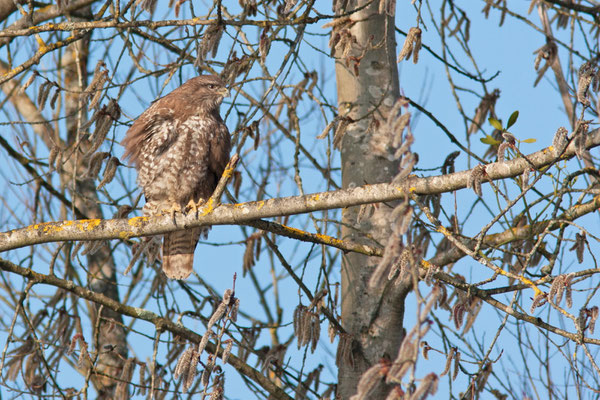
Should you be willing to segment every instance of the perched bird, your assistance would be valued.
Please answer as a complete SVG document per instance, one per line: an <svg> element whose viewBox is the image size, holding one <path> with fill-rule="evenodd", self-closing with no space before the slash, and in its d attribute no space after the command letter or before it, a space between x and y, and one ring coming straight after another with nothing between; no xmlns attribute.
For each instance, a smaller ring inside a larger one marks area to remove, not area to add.
<svg viewBox="0 0 600 400"><path fill-rule="evenodd" d="M138 172L137 181L145 196L146 203L143 209L144 215L151 216L178 211L184 211L188 208L196 209L211 196L228 162L231 145L229 132L219 113L220 105L229 92L221 79L216 76L203 75L191 79L167 95L153 102L151 106L139 116L127 132L122 144L125 148L124 158L128 158L135 166ZM208 228L194 228L164 235L162 250L162 268L167 277L174 279L185 279L192 273L194 251L201 234L207 232Z"/></svg>

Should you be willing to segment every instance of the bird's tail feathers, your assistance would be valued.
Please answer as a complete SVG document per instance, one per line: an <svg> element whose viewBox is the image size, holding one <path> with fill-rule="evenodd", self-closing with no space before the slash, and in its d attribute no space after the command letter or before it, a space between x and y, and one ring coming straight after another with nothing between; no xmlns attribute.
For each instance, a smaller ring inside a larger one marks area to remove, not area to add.
<svg viewBox="0 0 600 400"><path fill-rule="evenodd" d="M186 279L191 273L193 269L194 251L199 239L200 235L203 230L202 228L194 228L189 230L173 232L165 235L163 241L163 246L162 269L166 276L171 279Z"/></svg>

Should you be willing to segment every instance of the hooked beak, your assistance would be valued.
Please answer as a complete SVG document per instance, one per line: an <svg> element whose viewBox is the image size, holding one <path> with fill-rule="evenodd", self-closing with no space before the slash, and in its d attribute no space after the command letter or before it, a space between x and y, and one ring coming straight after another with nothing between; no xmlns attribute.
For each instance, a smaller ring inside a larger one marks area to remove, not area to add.
<svg viewBox="0 0 600 400"><path fill-rule="evenodd" d="M223 97L228 97L230 96L230 92L227 88L223 87L224 88L219 89L219 94Z"/></svg>

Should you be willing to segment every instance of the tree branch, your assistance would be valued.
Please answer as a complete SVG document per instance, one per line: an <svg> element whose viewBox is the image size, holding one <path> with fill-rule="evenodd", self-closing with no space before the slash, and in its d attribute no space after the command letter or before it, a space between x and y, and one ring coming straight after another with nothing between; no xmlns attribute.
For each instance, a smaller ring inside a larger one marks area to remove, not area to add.
<svg viewBox="0 0 600 400"><path fill-rule="evenodd" d="M64 280L52 275L41 274L14 264L4 259L0 259L0 269L9 272L20 275L32 282L46 284L69 291L80 297L110 309L117 313L138 319L147 321L155 325L157 331L168 331L177 336L197 344L202 340L202 336L186 328L181 325L148 310L123 304L104 295L79 286L72 281ZM227 362L243 375L251 379L276 398L289 400L293 399L280 388L259 372L245 363L239 358L230 353ZM214 343L209 342L206 347L208 351L221 357L224 353L222 348L218 348Z"/></svg>
<svg viewBox="0 0 600 400"><path fill-rule="evenodd" d="M199 209L197 219L194 213L169 215L154 217L135 217L127 220L123 219L104 220L96 219L39 223L27 227L0 233L0 252L31 245L50 242L80 240L126 239L134 237L156 235L206 225L218 225L241 224L263 218L298 214L322 210L341 208L365 204L391 201L405 198L409 192L420 195L444 193L465 188L470 178L472 169L451 174L422 178L410 178L401 186L386 183L363 186L349 189L235 204L223 204L215 208L210 203ZM533 165L538 170L553 163L557 160L553 148L546 148L523 158L519 158L505 162L487 164L484 169L489 180L497 180L518 176ZM600 130L596 129L587 135L586 147L591 148L600 145ZM575 156L575 146L572 142L563 153L560 159L567 159Z"/></svg>

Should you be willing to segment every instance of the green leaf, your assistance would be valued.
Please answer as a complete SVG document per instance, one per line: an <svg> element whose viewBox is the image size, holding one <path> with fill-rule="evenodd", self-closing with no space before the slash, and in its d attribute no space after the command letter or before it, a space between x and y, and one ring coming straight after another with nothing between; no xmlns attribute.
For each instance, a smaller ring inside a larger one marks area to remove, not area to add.
<svg viewBox="0 0 600 400"><path fill-rule="evenodd" d="M512 126L514 125L514 124L517 120L519 115L519 111L514 111L510 116L508 120L507 127L506 129L508 129Z"/></svg>
<svg viewBox="0 0 600 400"><path fill-rule="evenodd" d="M488 120L489 122L494 128L499 130L502 131L503 129L501 121L498 120L492 117L491 116Z"/></svg>
<svg viewBox="0 0 600 400"><path fill-rule="evenodd" d="M528 143L534 143L538 140L534 138L530 138L528 139L522 140L519 142Z"/></svg>
<svg viewBox="0 0 600 400"><path fill-rule="evenodd" d="M490 135L486 135L485 137L480 139L481 142L485 144L492 145L499 145L501 142L495 139L491 136Z"/></svg>

